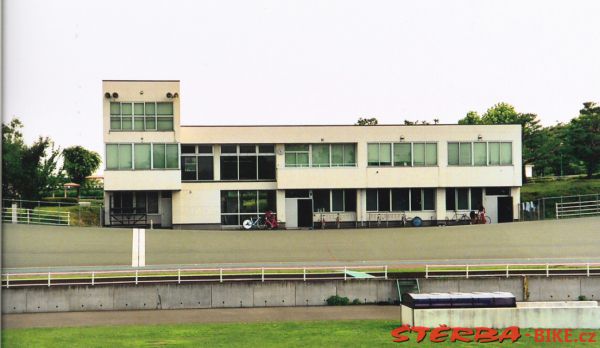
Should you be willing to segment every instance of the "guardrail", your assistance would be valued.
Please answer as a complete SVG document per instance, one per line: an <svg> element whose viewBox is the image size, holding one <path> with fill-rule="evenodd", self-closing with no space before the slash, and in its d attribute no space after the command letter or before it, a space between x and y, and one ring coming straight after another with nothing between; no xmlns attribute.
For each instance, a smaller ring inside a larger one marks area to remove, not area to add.
<svg viewBox="0 0 600 348"><path fill-rule="evenodd" d="M588 201L569 202L563 203L556 203L556 219L574 217L578 217L596 215L600 215L600 200L592 200Z"/></svg>
<svg viewBox="0 0 600 348"><path fill-rule="evenodd" d="M15 223L26 224L58 225L70 226L70 212L51 211L40 209L31 209L7 207L2 207L2 221Z"/></svg>
<svg viewBox="0 0 600 348"><path fill-rule="evenodd" d="M461 265L425 265L425 278L463 278L486 277L493 277L530 276L543 276L548 277L561 275L584 276L600 276L600 263L549 263L543 264L483 264L471 265L467 264Z"/></svg>
<svg viewBox="0 0 600 348"><path fill-rule="evenodd" d="M102 271L44 272L16 273L2 273L2 287L10 288L11 287L77 285L97 285L155 283L221 282L242 281L251 281L314 280L337 280L360 279L388 279L388 266L363 266L343 267L339 266L327 267L277 267L245 268L190 268L168 269L145 269ZM362 278L360 274L368 275Z"/></svg>

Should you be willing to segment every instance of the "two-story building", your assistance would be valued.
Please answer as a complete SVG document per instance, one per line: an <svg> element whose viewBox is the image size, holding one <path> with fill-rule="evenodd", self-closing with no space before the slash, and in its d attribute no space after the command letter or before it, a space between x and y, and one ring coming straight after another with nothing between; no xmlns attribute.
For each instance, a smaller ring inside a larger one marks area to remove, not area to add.
<svg viewBox="0 0 600 348"><path fill-rule="evenodd" d="M517 220L521 177L521 129L519 125L389 125L367 126L344 125L212 126L181 126L179 81L103 81L103 111L105 154L105 224L110 226L143 225L179 228L222 228L239 227L243 220L271 210L277 213L278 220L287 228L320 227L324 220L325 227L365 226L371 224L397 225L404 218L420 217L425 224L442 224L456 216L484 207L494 223Z"/></svg>

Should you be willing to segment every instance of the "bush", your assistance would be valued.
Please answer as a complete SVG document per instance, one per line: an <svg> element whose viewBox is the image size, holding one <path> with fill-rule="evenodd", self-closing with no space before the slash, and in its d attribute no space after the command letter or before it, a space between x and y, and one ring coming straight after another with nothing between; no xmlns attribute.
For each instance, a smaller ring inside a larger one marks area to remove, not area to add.
<svg viewBox="0 0 600 348"><path fill-rule="evenodd" d="M584 295L580 295L579 297L578 295L578 300L581 301L586 301L588 300L586 296Z"/></svg>
<svg viewBox="0 0 600 348"><path fill-rule="evenodd" d="M342 297L335 295L336 296L331 296L326 300L328 305L348 305L350 301L349 300L347 297Z"/></svg>
<svg viewBox="0 0 600 348"><path fill-rule="evenodd" d="M79 202L77 198L73 197L44 197L46 198L42 198L42 201L48 202L65 203L77 203Z"/></svg>
<svg viewBox="0 0 600 348"><path fill-rule="evenodd" d="M352 305L360 305L361 303L361 301L357 298L356 298L352 301Z"/></svg>

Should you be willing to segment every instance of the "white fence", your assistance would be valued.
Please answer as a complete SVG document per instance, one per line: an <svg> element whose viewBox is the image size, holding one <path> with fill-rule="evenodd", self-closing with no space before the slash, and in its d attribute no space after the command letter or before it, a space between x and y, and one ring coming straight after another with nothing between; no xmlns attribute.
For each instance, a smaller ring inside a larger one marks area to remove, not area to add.
<svg viewBox="0 0 600 348"><path fill-rule="evenodd" d="M425 265L425 278L462 278L485 277L497 277L532 276L544 276L548 277L561 275L578 276L600 276L600 263L555 263L537 264L497 264L455 265Z"/></svg>
<svg viewBox="0 0 600 348"><path fill-rule="evenodd" d="M562 203L556 203L556 219L564 218L577 217L589 216L596 215L600 215L600 200L589 200L587 201L570 202Z"/></svg>
<svg viewBox="0 0 600 348"><path fill-rule="evenodd" d="M11 207L2 207L2 221L5 222L25 224L57 225L70 225L70 213L58 211L38 209L33 209L17 208L15 204Z"/></svg>

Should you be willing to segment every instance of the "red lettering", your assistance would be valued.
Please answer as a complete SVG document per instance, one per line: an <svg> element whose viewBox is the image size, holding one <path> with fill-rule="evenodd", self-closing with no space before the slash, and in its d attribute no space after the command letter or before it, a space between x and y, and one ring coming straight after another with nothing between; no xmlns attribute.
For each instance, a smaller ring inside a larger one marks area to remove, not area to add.
<svg viewBox="0 0 600 348"><path fill-rule="evenodd" d="M589 339L586 341L589 343L596 343L595 336L596 338L596 333L594 332L589 332L588 335Z"/></svg>
<svg viewBox="0 0 600 348"><path fill-rule="evenodd" d="M474 334L474 330L469 328L466 328L456 327L454 328L453 328L450 340L452 342L460 341L463 342L472 342L472 338L462 336L461 334L463 334L466 336L471 336Z"/></svg>
<svg viewBox="0 0 600 348"><path fill-rule="evenodd" d="M569 343L572 342L571 337L571 329L565 329L564 341Z"/></svg>
<svg viewBox="0 0 600 348"><path fill-rule="evenodd" d="M540 329L535 329L534 334L534 340L536 343L543 342L544 340L545 335L544 334L544 330Z"/></svg>
<svg viewBox="0 0 600 348"><path fill-rule="evenodd" d="M546 331L546 342L551 342L551 331L552 330L548 329Z"/></svg>
<svg viewBox="0 0 600 348"><path fill-rule="evenodd" d="M403 325L391 331L391 335L396 338L393 342L402 342L407 341L409 340L409 336L403 335L401 334L406 332L410 332L411 329L410 329L409 325Z"/></svg>
<svg viewBox="0 0 600 348"><path fill-rule="evenodd" d="M426 327L412 327L411 330L413 333L417 333L417 342L421 342L426 336L430 329Z"/></svg>
<svg viewBox="0 0 600 348"><path fill-rule="evenodd" d="M496 330L491 328L481 327L476 327L475 330L475 342L485 343L494 342L498 340L498 335L497 337L498 331Z"/></svg>
<svg viewBox="0 0 600 348"><path fill-rule="evenodd" d="M448 337L448 334L444 333L451 330L452 329L444 325L441 326L436 328L432 330L430 336L430 340L431 342L440 343L445 341L446 340L444 339Z"/></svg>
<svg viewBox="0 0 600 348"><path fill-rule="evenodd" d="M518 341L521 336L519 328L515 326L511 326L504 329L504 330L501 334L498 339L501 344L504 340L509 339L514 343L514 342Z"/></svg>
<svg viewBox="0 0 600 348"><path fill-rule="evenodd" d="M552 341L555 342L563 342L561 335L562 334L562 330L552 330Z"/></svg>

